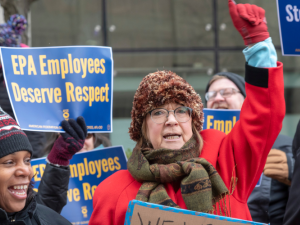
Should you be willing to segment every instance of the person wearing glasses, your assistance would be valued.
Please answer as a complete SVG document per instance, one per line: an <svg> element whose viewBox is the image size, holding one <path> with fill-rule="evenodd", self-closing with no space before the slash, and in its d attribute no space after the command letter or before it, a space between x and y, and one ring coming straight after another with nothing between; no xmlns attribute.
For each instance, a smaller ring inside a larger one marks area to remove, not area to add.
<svg viewBox="0 0 300 225"><path fill-rule="evenodd" d="M259 222L275 224L282 224L289 193L289 188L291 183L294 165L294 160L292 156L292 138L280 134L277 138L270 152L260 181L251 194L248 201L248 204L251 214L253 220ZM207 104L207 108L216 109L241 109L246 96L245 85L245 79L238 75L230 72L220 72L213 76L207 84L205 98ZM270 67L270 64L265 64L260 67Z"/></svg>
<svg viewBox="0 0 300 225"><path fill-rule="evenodd" d="M130 138L137 143L127 164L127 170L121 170L115 173L100 183L95 191L93 199L93 212L89 222L90 225L102 224L119 225L124 224L125 216L129 202L134 199L142 201L201 212L205 212L247 220L252 220L247 204L247 199L255 186L262 172L268 153L281 129L285 111L283 76L283 66L281 62L276 63L277 56L270 55L276 53L268 34L263 9L253 5L245 4L236 5L233 1L229 0L229 10L234 24L238 30L249 28L247 37L241 32L246 44L256 43L246 55L257 58L261 61L272 59L272 68L259 68L247 58L246 73L246 85L247 97L244 101L239 121L228 135L213 129L203 130L203 105L200 97L195 91L193 87L182 78L171 71L159 71L149 74L143 78L134 96L129 132ZM247 12L246 8L253 13L254 18L246 20ZM271 53L259 54L269 46L273 49Z"/></svg>
<svg viewBox="0 0 300 225"><path fill-rule="evenodd" d="M291 184L294 165L294 161L292 153L292 138L279 134L268 156L266 165L260 181L255 187L248 200L248 205L253 220L257 222L276 224L283 224L283 220L288 199L290 186ZM207 85L205 97L207 108L214 109L241 109L246 96L245 85L245 79L238 75L230 72L220 72L213 76Z"/></svg>

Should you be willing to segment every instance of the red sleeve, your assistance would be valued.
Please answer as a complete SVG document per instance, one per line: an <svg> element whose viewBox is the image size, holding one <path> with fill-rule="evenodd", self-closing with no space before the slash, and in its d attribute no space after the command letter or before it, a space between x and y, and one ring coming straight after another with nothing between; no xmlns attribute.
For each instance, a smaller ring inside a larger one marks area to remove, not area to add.
<svg viewBox="0 0 300 225"><path fill-rule="evenodd" d="M222 177L227 187L230 187L233 169L234 175L238 178L237 185L233 193L233 197L242 202L246 202L248 198L255 186L263 170L268 154L282 127L282 123L285 113L284 87L283 76L283 65L279 61L276 68L257 68L246 65L246 89L247 97L246 97L241 110L240 119L236 124L232 130L223 140L220 147L217 165L217 169Z"/></svg>
<svg viewBox="0 0 300 225"><path fill-rule="evenodd" d="M127 170L120 170L104 180L98 186L95 191L93 198L93 211L88 225L123 225L125 220L125 216L128 205L130 199L128 197L125 189L135 181L134 179ZM138 190L136 188L136 193Z"/></svg>

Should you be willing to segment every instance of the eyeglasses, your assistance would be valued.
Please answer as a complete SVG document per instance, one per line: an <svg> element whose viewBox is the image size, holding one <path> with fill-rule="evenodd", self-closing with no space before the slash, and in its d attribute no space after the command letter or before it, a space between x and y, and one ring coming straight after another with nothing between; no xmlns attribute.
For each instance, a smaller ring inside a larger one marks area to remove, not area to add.
<svg viewBox="0 0 300 225"><path fill-rule="evenodd" d="M170 112L173 112L175 117L178 122L186 122L190 120L192 112L192 109L188 107L182 106L175 109L176 110L171 110L169 111L165 109L161 108L154 109L148 112L150 114L152 121L158 124L161 124L167 121Z"/></svg>
<svg viewBox="0 0 300 225"><path fill-rule="evenodd" d="M239 93L241 92L233 88L224 88L226 89L222 89L218 91L211 91L206 93L205 95L205 99L208 101L212 101L217 95L217 93L221 93L220 94L223 98L227 98L233 95L234 94Z"/></svg>

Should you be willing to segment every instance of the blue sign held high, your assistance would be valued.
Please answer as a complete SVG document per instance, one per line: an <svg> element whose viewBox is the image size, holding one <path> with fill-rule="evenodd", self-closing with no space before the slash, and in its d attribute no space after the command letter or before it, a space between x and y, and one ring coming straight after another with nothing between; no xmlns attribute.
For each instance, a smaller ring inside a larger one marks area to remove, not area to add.
<svg viewBox="0 0 300 225"><path fill-rule="evenodd" d="M60 124L62 120L72 118L83 116L86 122L89 132L112 132L112 109L113 87L113 66L112 51L110 47L78 46L71 47L26 48L1 48L1 58L4 74L5 81L14 113L17 121L21 128L25 130L42 131L63 132Z"/></svg>
<svg viewBox="0 0 300 225"><path fill-rule="evenodd" d="M298 0L277 0L277 8L279 24L280 33L281 41L282 54L285 55L295 56L300 55L300 44L299 40L300 32L300 1Z"/></svg>

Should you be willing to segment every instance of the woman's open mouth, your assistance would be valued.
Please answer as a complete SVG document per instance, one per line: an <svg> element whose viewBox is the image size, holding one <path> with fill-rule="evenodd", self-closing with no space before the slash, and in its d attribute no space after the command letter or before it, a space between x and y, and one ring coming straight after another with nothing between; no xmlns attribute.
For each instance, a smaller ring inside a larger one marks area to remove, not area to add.
<svg viewBox="0 0 300 225"><path fill-rule="evenodd" d="M177 140L181 138L181 135L177 134L167 134L162 137L166 140Z"/></svg>
<svg viewBox="0 0 300 225"><path fill-rule="evenodd" d="M13 185L8 188L9 191L15 198L20 199L26 199L27 197L27 195L28 185Z"/></svg>

